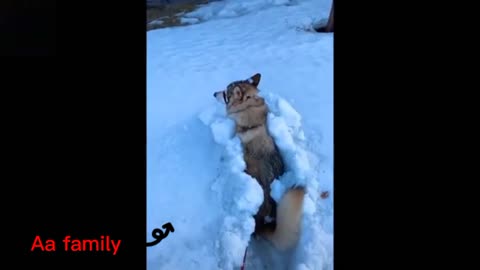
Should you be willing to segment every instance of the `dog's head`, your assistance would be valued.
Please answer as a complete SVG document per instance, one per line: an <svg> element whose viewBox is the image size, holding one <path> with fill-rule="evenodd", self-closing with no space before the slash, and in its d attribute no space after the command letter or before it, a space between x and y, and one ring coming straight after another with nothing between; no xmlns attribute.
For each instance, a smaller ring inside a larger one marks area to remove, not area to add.
<svg viewBox="0 0 480 270"><path fill-rule="evenodd" d="M261 106L264 105L264 99L258 96L259 91L257 87L258 87L261 77L262 76L258 73L251 77L246 80L242 80L233 82L229 84L225 90L216 92L214 93L214 97L220 102L226 105L227 109L227 112L232 113L238 112L246 109L249 107Z"/></svg>

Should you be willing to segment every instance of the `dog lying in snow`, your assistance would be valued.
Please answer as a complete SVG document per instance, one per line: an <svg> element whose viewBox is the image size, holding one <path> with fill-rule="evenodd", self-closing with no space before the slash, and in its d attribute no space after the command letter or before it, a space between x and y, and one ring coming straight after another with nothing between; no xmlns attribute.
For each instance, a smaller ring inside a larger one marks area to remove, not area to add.
<svg viewBox="0 0 480 270"><path fill-rule="evenodd" d="M258 86L262 75L258 73L246 80L236 81L229 84L225 90L213 93L215 98L226 105L227 115L235 121L235 130L242 143L244 158L246 165L246 173L255 178L263 189L264 199L260 208L254 217L255 221L255 229L254 234L265 238L272 242L277 249L284 250L295 245L299 237L303 202L305 194L305 188L300 186L291 188L287 190L277 205L270 195L272 181L283 175L285 169L284 162L276 144L272 137L268 132L266 120L268 112L268 107L263 98L258 95Z"/></svg>

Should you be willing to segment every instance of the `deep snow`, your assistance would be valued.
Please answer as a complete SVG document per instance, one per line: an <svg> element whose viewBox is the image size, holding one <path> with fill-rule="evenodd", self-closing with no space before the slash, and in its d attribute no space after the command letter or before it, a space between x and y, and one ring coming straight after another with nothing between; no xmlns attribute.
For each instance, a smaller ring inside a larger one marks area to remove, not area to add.
<svg viewBox="0 0 480 270"><path fill-rule="evenodd" d="M327 18L331 2L318 0L292 1L257 0L213 2L184 17L197 18L201 23L189 26L152 30L147 33L147 241L151 241L151 231L171 221L176 231L156 246L147 248L148 269L239 269L246 246L249 245L246 269L333 269L333 35L300 31L314 21ZM234 80L245 79L258 72L263 75L259 87L269 106L268 127L286 161L287 173L272 184L272 197L278 200L288 186L298 183L306 184L308 192L304 205L304 213L301 238L297 248L284 254L272 251L267 242L249 240L254 225L252 216L262 201L261 189L254 179L245 174L240 141L233 133L233 122L226 117L224 107L213 98L213 92L221 90ZM322 191L331 191L327 199L319 198Z"/></svg>

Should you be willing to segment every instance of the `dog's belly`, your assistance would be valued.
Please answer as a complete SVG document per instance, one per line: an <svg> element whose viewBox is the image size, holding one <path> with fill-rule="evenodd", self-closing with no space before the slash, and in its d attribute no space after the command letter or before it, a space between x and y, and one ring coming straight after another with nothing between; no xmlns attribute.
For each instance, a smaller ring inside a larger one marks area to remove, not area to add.
<svg viewBox="0 0 480 270"><path fill-rule="evenodd" d="M272 232L275 228L276 208L276 203L270 195L271 190L270 186L273 180L281 176L284 172L284 166L283 161L278 151L267 153L262 153L262 155L245 155L245 161L247 166L246 173L255 178L262 188L264 195L264 200L257 213L254 217L255 219L255 232L260 233L266 230L271 230ZM270 221L266 220L267 216L274 221Z"/></svg>

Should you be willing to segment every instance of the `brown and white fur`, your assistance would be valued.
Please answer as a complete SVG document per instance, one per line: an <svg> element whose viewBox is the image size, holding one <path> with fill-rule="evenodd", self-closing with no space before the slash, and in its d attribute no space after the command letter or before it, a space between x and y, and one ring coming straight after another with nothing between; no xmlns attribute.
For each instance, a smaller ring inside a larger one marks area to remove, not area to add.
<svg viewBox="0 0 480 270"><path fill-rule="evenodd" d="M230 83L224 91L215 92L213 97L225 104L228 116L235 121L236 133L242 142L244 157L246 164L246 173L256 179L263 189L264 195L264 200L259 210L255 216L255 235L263 236L272 242L277 249L284 250L295 245L300 234L302 208L305 191L304 187L295 187L288 189L277 205L270 195L272 181L283 175L285 168L282 157L272 137L268 132L266 120L267 120L268 108L263 98L258 95L259 91L257 87L260 81L261 75L256 74L249 79Z"/></svg>

